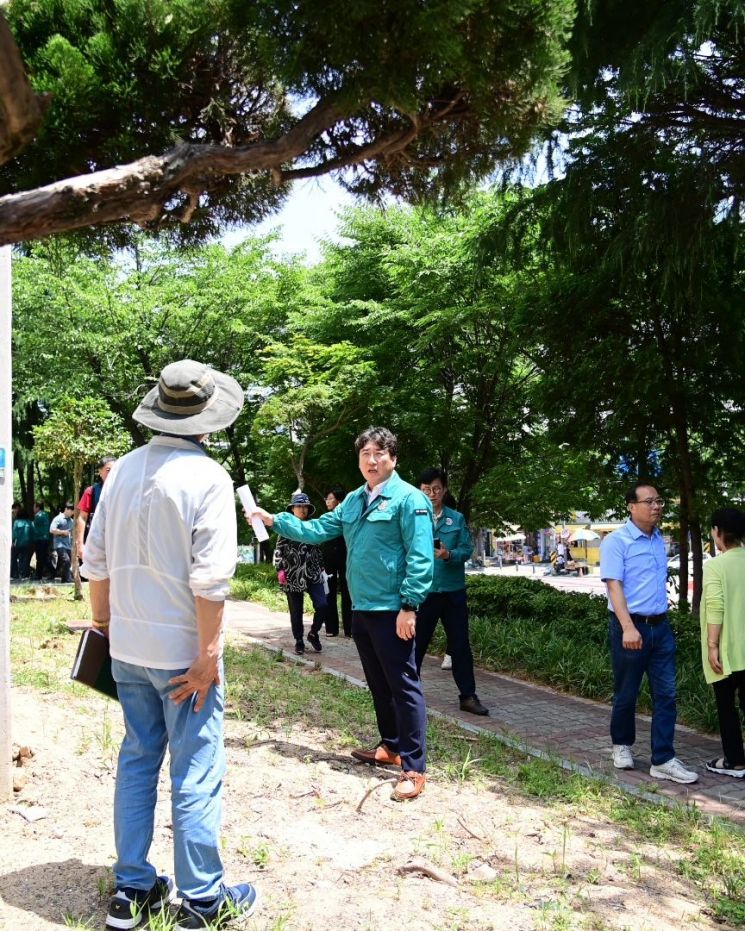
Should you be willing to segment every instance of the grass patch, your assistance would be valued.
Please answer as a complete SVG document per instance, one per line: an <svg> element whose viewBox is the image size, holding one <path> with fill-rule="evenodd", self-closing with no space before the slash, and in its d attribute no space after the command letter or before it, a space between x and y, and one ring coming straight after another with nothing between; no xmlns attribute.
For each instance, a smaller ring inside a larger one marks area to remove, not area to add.
<svg viewBox="0 0 745 931"><path fill-rule="evenodd" d="M72 682L69 678L80 635L68 631L67 624L90 621L90 609L87 601L74 601L72 590L40 589L43 597L33 598L33 587L11 603L11 620L10 643L12 684L16 686L27 686L46 692L62 692L82 697L89 691L86 687Z"/></svg>
<svg viewBox="0 0 745 931"><path fill-rule="evenodd" d="M288 611L287 598L278 585L276 571L271 564L239 564L231 584L231 598L238 600L249 600L259 603L272 610L281 611Z"/></svg>
<svg viewBox="0 0 745 931"><path fill-rule="evenodd" d="M725 821L708 822L697 809L659 806L630 796L616 788L567 771L550 761L531 758L501 743L493 735L465 735L457 726L439 719L431 719L427 735L431 778L456 784L472 780L485 784L498 780L522 796L539 800L553 810L552 819L559 823L584 815L616 823L640 841L674 849L678 871L701 889L718 919L745 928L745 834ZM298 726L328 729L330 745L339 750L362 743L368 745L377 733L372 706L368 693L316 668L285 661L284 656L257 648L242 650L226 647L226 676L229 692L227 716L250 719L266 726L290 728Z"/></svg>
<svg viewBox="0 0 745 931"><path fill-rule="evenodd" d="M582 815L612 822L633 838L669 849L679 873L699 887L717 918L732 925L745 928L745 835L723 820L710 823L695 809L668 808L644 802L609 786L563 770L549 761L529 758L488 735L469 735L447 721L433 719L427 728L432 779L453 784L470 783L487 787L497 781L517 797L537 799L551 811L551 819L559 824ZM376 728L369 694L315 668L286 661L283 656L259 648L237 649L228 644L225 655L228 688L226 717L249 720L268 729L323 728L330 746L339 751L374 740ZM66 631L67 622L89 619L87 602L74 602L70 593L37 601L17 601L12 604L11 648L13 684L76 695L83 700L100 704L100 698L67 679L79 637ZM106 755L115 750L106 720L101 731L92 735ZM253 862L266 859L264 850L249 850Z"/></svg>

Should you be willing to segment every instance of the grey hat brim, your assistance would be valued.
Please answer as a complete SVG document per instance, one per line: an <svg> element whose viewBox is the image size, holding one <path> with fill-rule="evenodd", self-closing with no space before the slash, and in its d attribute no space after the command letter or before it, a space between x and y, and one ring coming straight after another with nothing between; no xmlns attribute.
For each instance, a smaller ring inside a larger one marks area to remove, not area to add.
<svg viewBox="0 0 745 931"><path fill-rule="evenodd" d="M245 395L239 383L232 377L210 368L217 390L217 396L210 406L199 413L186 417L162 410L159 405L159 385L150 390L132 415L134 420L154 431L168 433L180 436L196 436L215 432L230 426L237 418L241 411L245 401Z"/></svg>

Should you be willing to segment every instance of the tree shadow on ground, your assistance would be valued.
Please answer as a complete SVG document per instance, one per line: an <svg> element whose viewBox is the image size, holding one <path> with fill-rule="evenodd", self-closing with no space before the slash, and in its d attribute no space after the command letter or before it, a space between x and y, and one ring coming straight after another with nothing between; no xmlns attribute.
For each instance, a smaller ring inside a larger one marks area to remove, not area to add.
<svg viewBox="0 0 745 931"><path fill-rule="evenodd" d="M16 870L3 873L0 877L0 899L10 907L34 914L47 921L65 925L66 915L77 919L88 917L103 924L111 877L110 869L105 865L84 863L78 859L69 859L64 861L39 863ZM36 927L30 917L27 923L13 925L19 929ZM39 894L39 890L44 890L42 898Z"/></svg>

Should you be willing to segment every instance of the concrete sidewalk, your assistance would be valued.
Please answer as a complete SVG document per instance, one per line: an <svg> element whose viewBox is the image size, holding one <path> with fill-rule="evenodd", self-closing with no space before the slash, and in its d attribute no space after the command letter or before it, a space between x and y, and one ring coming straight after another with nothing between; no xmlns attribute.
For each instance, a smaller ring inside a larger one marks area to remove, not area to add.
<svg viewBox="0 0 745 931"><path fill-rule="evenodd" d="M479 699L490 709L490 717L479 717L459 711L458 694L451 673L440 669L440 658L427 657L421 673L429 714L443 716L468 730L492 733L502 741L535 756L552 758L564 767L612 783L636 795L673 804L696 805L701 811L745 824L745 779L717 776L706 772L704 762L722 754L719 740L679 725L676 734L676 752L683 762L700 772L699 782L688 787L649 777L650 718L637 716L636 770L616 771L611 764L608 705L570 696L494 672L475 670ZM315 654L307 644L305 658L295 657L288 615L248 602L229 602L226 613L228 634L234 642L242 637L288 654L293 661L319 663L324 670L364 688L364 678L353 640L321 637L324 652Z"/></svg>

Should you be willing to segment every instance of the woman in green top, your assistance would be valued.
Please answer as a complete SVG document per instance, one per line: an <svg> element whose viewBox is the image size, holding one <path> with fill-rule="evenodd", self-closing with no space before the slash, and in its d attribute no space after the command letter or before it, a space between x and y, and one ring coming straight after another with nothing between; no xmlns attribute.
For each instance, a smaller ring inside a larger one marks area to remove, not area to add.
<svg viewBox="0 0 745 931"><path fill-rule="evenodd" d="M703 565L703 590L700 619L703 666L706 681L712 684L715 696L724 756L706 763L707 771L739 778L745 777L745 758L741 721L737 706L745 713L745 548L742 544L745 537L745 513L733 508L721 508L712 515L711 534L719 555Z"/></svg>

